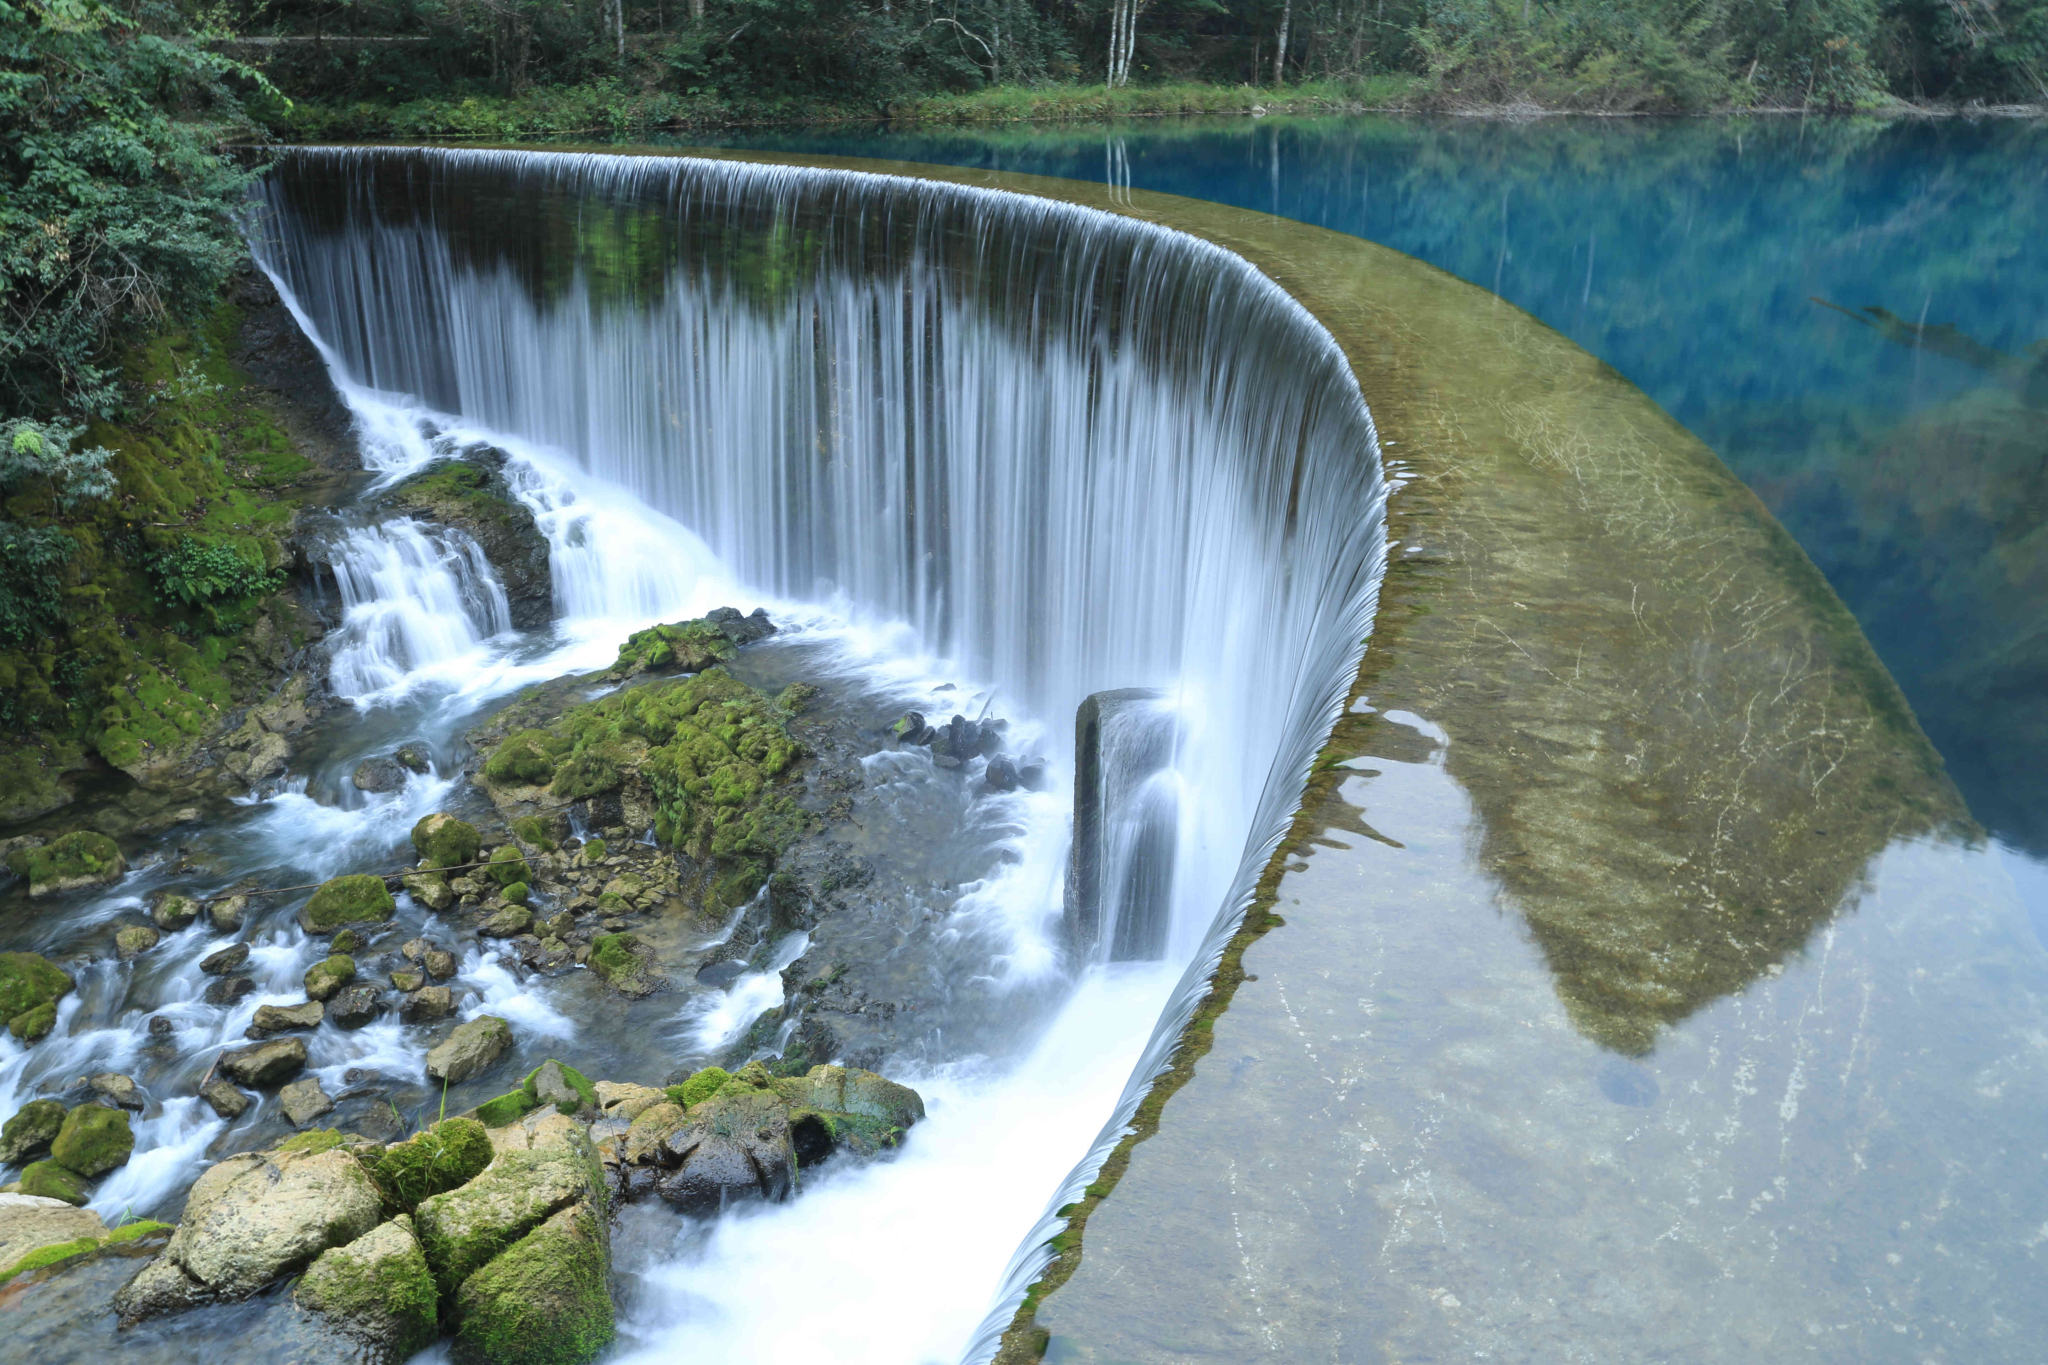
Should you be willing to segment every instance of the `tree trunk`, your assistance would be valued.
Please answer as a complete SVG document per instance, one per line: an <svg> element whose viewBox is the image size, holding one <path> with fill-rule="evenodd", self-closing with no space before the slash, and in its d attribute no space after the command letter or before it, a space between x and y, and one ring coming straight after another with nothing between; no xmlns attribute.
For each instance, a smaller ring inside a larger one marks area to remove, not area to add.
<svg viewBox="0 0 2048 1365"><path fill-rule="evenodd" d="M1276 52L1274 62L1274 84L1276 89L1284 83L1284 69L1291 23L1292 0L1284 0L1282 16L1276 41Z"/></svg>

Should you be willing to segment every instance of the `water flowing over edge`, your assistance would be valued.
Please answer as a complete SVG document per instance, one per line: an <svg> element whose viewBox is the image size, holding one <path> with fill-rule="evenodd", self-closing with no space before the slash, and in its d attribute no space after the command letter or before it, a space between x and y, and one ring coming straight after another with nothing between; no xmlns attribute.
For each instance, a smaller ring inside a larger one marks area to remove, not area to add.
<svg viewBox="0 0 2048 1365"><path fill-rule="evenodd" d="M1329 452L1325 459L1357 458L1367 492L1352 504L1370 524L1339 529L1337 546L1354 552L1351 564L1325 563L1321 609L1287 669L1264 657L1262 674L1289 677L1287 704L1270 710L1285 717L1248 822L1227 890L1188 954L1188 962L1107 1122L1011 1259L989 1313L963 1357L978 1362L992 1355L1021 1297L1051 1257L1044 1242L1064 1224L1055 1211L1078 1197L1122 1136L1147 1091L1169 1064L1183 1030L1208 991L1211 976L1297 806L1313 760L1349 690L1370 628L1385 558L1383 511L1386 492L1371 418L1337 343L1301 305L1235 254L1169 229L1048 200L862 172L772 168L684 158L641 158L529 152L444 151L399 153L310 149L296 158L377 164L379 159L578 179L585 186L643 189L647 180L698 178L732 200L823 197L830 214L906 214L917 223L961 219L985 235L990 222L1019 237L1083 242L1098 252L1121 251L1123 267L1141 257L1228 284L1236 302L1252 301L1318 368L1340 374L1353 408L1336 424L1353 432L1351 451ZM283 282L303 284L274 250L264 264ZM913 602L883 601L880 606L914 618ZM1316 566L1288 563L1287 577L1293 577Z"/></svg>

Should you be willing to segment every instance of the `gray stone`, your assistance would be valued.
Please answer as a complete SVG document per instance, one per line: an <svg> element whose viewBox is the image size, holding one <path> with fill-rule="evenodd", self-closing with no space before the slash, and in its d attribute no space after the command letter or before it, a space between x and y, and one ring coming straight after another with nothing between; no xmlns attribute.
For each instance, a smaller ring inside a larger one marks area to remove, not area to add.
<svg viewBox="0 0 2048 1365"><path fill-rule="evenodd" d="M242 926L248 907L248 897L243 895L232 895L209 902L207 908L209 920L215 930L224 933L237 932Z"/></svg>
<svg viewBox="0 0 2048 1365"><path fill-rule="evenodd" d="M0 1272L37 1249L89 1237L104 1237L108 1231L97 1214L56 1199L13 1193L0 1194Z"/></svg>
<svg viewBox="0 0 2048 1365"><path fill-rule="evenodd" d="M204 1003L217 1007L229 1007L256 991L256 984L250 977L237 975L223 978L209 984L203 994Z"/></svg>
<svg viewBox="0 0 2048 1365"><path fill-rule="evenodd" d="M423 745L409 743L399 747L393 754L393 761L414 774L423 774L429 771L431 766L430 754Z"/></svg>
<svg viewBox="0 0 2048 1365"><path fill-rule="evenodd" d="M161 935L155 927L150 925L128 925L116 931L115 942L117 956L124 960L134 958L155 947L160 940Z"/></svg>
<svg viewBox="0 0 2048 1365"><path fill-rule="evenodd" d="M432 1344L437 1335L437 1290L410 1217L401 1214L342 1247L330 1248L317 1258L293 1290L297 1307L327 1319L328 1325L364 1346L374 1360L399 1362Z"/></svg>
<svg viewBox="0 0 2048 1365"><path fill-rule="evenodd" d="M304 1068L307 1058L307 1049L303 1039L287 1038L262 1043L223 1054L219 1064L222 1073L239 1084L252 1088L268 1088L282 1084Z"/></svg>
<svg viewBox="0 0 2048 1365"><path fill-rule="evenodd" d="M303 1129L311 1124L313 1120L333 1110L336 1104L324 1091L316 1077L306 1076L283 1086L279 1096L281 1105L287 1117L295 1126Z"/></svg>
<svg viewBox="0 0 2048 1365"><path fill-rule="evenodd" d="M553 1105L561 1112L573 1114L583 1106L583 1098L567 1077L558 1061L550 1059L541 1066L534 1075L534 1092L543 1104Z"/></svg>
<svg viewBox="0 0 2048 1365"><path fill-rule="evenodd" d="M95 1093L117 1107L139 1113L146 1108L146 1099L132 1078L125 1075L110 1072L94 1074L87 1083Z"/></svg>
<svg viewBox="0 0 2048 1365"><path fill-rule="evenodd" d="M266 1005L258 1007L253 1018L253 1026L267 1033L315 1029L323 1022L326 1007L319 1001L309 1001L295 1006L280 1006Z"/></svg>
<svg viewBox="0 0 2048 1365"><path fill-rule="evenodd" d="M408 775L407 770L390 758L373 758L364 761L356 768L352 776L352 783L359 790L372 793L383 793L397 790L404 785Z"/></svg>
<svg viewBox="0 0 2048 1365"><path fill-rule="evenodd" d="M488 1070L511 1045L513 1038L510 1022L495 1016L482 1016L458 1026L449 1037L429 1052L426 1061L427 1074L433 1080L457 1083Z"/></svg>
<svg viewBox="0 0 2048 1365"><path fill-rule="evenodd" d="M228 1081L217 1079L208 1084L199 1092L202 1099L223 1119L232 1120L240 1117L249 1107L252 1102L251 1098Z"/></svg>
<svg viewBox="0 0 2048 1365"><path fill-rule="evenodd" d="M511 905L492 915L477 931L482 937L511 938L528 932L532 928L534 916L525 906Z"/></svg>
<svg viewBox="0 0 2048 1365"><path fill-rule="evenodd" d="M456 976L458 965L453 954L445 950L429 949L423 954L422 964L428 975L436 980L446 980Z"/></svg>
<svg viewBox="0 0 2048 1365"><path fill-rule="evenodd" d="M157 898L151 910L151 917L158 928L165 932L178 932L194 923L200 914L200 906L190 898L174 894L164 894Z"/></svg>
<svg viewBox="0 0 2048 1365"><path fill-rule="evenodd" d="M430 986L414 991L406 996L400 1011L401 1022L410 1024L434 1021L452 1016L454 1009L451 987L443 986Z"/></svg>
<svg viewBox="0 0 2048 1365"><path fill-rule="evenodd" d="M247 963L250 950L246 944L236 944L208 955L199 963L202 973L215 976L224 976L239 970Z"/></svg>
<svg viewBox="0 0 2048 1365"><path fill-rule="evenodd" d="M329 1007L329 1016L338 1027L347 1030L359 1029L372 1022L383 1013L383 1003L379 991L371 985L355 985L342 990L332 1000Z"/></svg>

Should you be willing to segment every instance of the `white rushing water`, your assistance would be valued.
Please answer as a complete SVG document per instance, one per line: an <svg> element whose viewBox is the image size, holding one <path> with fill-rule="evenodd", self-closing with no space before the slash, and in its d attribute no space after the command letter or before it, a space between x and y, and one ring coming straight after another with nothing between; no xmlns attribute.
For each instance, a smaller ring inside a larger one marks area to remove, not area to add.
<svg viewBox="0 0 2048 1365"><path fill-rule="evenodd" d="M1292 808L1362 649L1381 561L1383 489L1371 421L1336 345L1296 304L1237 258L1177 233L1041 201L878 177L679 160L530 153L313 151L294 154L264 188L258 255L325 351L386 481L473 444L493 445L551 543L558 623L542 649L508 636L503 594L471 546L401 521L358 533L345 546L346 641L335 655L336 690L370 705L422 687L464 702L608 660L626 631L752 593L838 640L842 662L901 692L958 678L1039 728L1062 759L1075 705L1102 688L1154 687L1173 725L1172 765L1142 784L1142 819L1110 852L1162 905L1147 932L1114 935L1129 963L1072 962L1059 932L1067 798L1021 793L1005 810L1014 862L963 894L955 919L985 949L977 974L998 985L1069 977L1063 1003L1011 1057L933 1059L904 1074L931 1099L932 1115L893 1163L825 1173L797 1202L689 1230L636 1267L643 1285L622 1328L633 1358L784 1361L812 1354L829 1323L836 1359L911 1362L983 1356L1045 1255L1041 1247L1164 1061ZM680 1050L706 1050L780 1002L779 979L757 971L690 1003L676 1022ZM486 955L471 955L464 978L522 1030L566 1039L568 1021Z"/></svg>

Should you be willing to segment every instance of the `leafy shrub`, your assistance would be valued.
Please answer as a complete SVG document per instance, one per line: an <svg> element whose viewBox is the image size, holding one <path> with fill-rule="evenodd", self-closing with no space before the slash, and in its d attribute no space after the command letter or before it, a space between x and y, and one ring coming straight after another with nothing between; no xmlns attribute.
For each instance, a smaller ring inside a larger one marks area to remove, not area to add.
<svg viewBox="0 0 2048 1365"><path fill-rule="evenodd" d="M160 599L168 603L200 604L218 600L232 600L265 594L282 586L286 576L282 571L269 571L259 564L253 564L232 546L207 544L187 535L174 550L153 552L145 556L145 565L157 585Z"/></svg>

